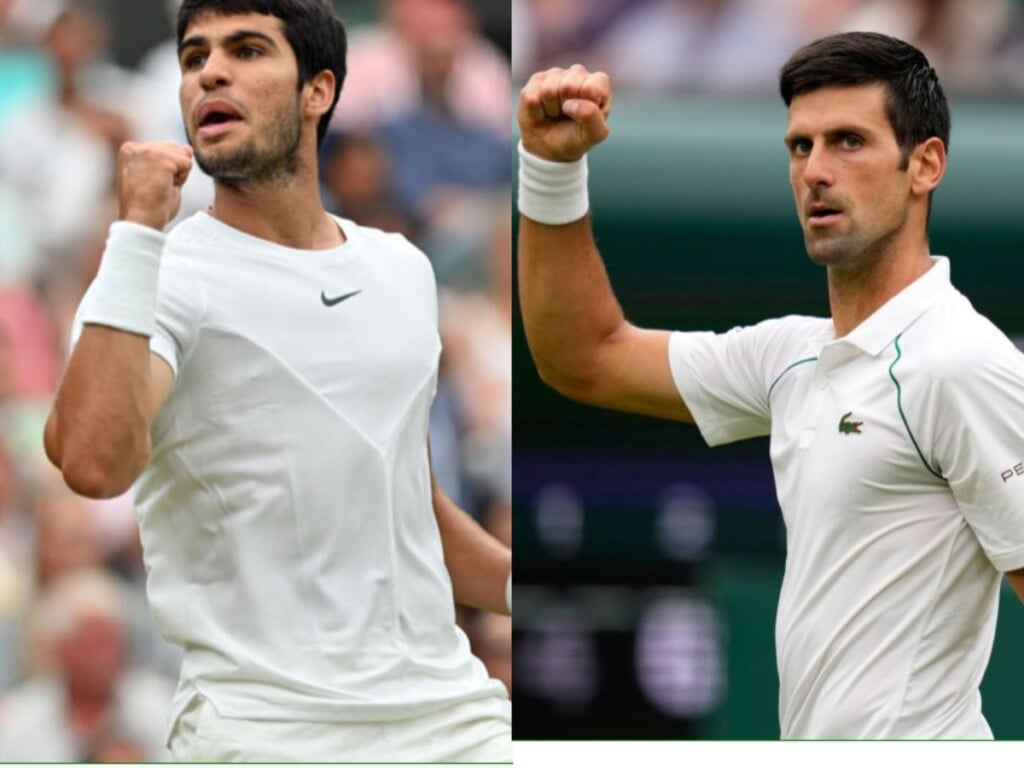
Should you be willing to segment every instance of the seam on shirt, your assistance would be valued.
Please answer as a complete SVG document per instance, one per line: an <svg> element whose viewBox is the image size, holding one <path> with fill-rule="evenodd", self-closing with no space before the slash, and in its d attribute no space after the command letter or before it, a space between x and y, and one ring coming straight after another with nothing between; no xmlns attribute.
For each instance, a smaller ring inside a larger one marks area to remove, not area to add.
<svg viewBox="0 0 1024 768"><path fill-rule="evenodd" d="M814 356L795 361L788 366L777 376L768 389L766 397L770 405L770 397L774 388L788 371L801 364L818 360L818 356Z"/></svg>
<svg viewBox="0 0 1024 768"><path fill-rule="evenodd" d="M902 352L899 343L902 333L895 338L893 343L896 351L896 357L891 364L889 368L889 374L896 388L897 402L898 409L901 419L913 445L920 459L927 470L938 479L946 481L946 478L932 467L925 458L917 442L911 429L902 406L902 391L901 386L894 372L894 367L898 363L902 356Z"/></svg>

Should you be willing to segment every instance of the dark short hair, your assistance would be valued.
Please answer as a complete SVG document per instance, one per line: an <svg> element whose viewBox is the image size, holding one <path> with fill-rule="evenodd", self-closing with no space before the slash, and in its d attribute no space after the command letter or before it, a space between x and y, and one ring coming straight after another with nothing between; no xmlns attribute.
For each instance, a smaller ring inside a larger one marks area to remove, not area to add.
<svg viewBox="0 0 1024 768"><path fill-rule="evenodd" d="M295 53L299 72L299 89L321 71L330 70L335 76L335 94L330 108L321 118L318 124L318 146L323 142L346 76L346 59L347 43L345 27L328 0L183 0L178 13L177 26L177 41L180 45L189 26L196 16L207 13L226 15L256 13L277 17L282 21L286 38Z"/></svg>
<svg viewBox="0 0 1024 768"><path fill-rule="evenodd" d="M950 113L946 98L935 71L921 51L906 42L883 34L867 32L850 32L822 38L805 46L794 53L780 72L780 91L787 108L794 97L826 87L883 84L887 92L885 111L901 151L904 168L914 147L932 137L939 137L948 151L950 135Z"/></svg>

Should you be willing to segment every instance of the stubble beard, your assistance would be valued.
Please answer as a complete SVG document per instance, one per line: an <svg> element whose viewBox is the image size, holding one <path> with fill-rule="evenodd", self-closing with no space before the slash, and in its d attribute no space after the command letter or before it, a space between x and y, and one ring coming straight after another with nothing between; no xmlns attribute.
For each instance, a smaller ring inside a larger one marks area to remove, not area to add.
<svg viewBox="0 0 1024 768"><path fill-rule="evenodd" d="M298 98L295 103L280 110L267 122L270 126L267 144L262 147L257 146L256 137L251 136L233 151L222 153L202 150L192 142L196 161L202 171L218 182L235 187L250 183L265 183L286 184L298 173L301 130Z"/></svg>
<svg viewBox="0 0 1024 768"><path fill-rule="evenodd" d="M856 223L851 222L849 230L835 235L812 237L805 232L805 246L810 260L817 265L843 271L853 271L858 272L884 259L893 243L898 240L906 224L905 217L872 238L860 230Z"/></svg>

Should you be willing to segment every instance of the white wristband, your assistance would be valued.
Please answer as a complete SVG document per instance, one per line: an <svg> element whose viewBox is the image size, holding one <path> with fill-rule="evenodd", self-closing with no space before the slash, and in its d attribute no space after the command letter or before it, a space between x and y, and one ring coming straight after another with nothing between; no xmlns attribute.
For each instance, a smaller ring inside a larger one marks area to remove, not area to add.
<svg viewBox="0 0 1024 768"><path fill-rule="evenodd" d="M505 593L506 605L509 613L511 614L512 610L512 576L511 571L506 582Z"/></svg>
<svg viewBox="0 0 1024 768"><path fill-rule="evenodd" d="M89 289L89 297L81 316L82 324L97 324L151 337L155 332L158 276L162 250L166 239L163 233L146 226L130 222L115 222L111 226L105 249L97 275Z"/></svg>
<svg viewBox="0 0 1024 768"><path fill-rule="evenodd" d="M526 150L521 140L518 145L519 163L519 178L518 209L522 214L539 223L550 225L560 225L574 222L584 217L589 209L589 202L587 185L588 171L586 154L576 162L554 162L537 157Z"/></svg>

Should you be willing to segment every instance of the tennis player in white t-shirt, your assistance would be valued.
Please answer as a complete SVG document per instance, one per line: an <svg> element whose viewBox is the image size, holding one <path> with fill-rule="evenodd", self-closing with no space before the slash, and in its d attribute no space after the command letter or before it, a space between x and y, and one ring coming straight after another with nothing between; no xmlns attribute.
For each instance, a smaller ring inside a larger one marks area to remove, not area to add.
<svg viewBox="0 0 1024 768"><path fill-rule="evenodd" d="M427 423L438 375L439 344L435 280L427 258L403 238L326 214L319 199L316 155L345 76L345 31L326 0L184 1L178 18L182 110L191 145L126 144L118 159L119 222L113 224L101 267L78 312L74 350L46 430L46 450L74 490L95 497L115 496L134 483L153 614L164 636L186 649L168 739L175 759L193 761L510 761L511 713L507 692L470 653L467 639L455 624L453 600L485 610L510 612L511 555L436 487L430 468ZM217 181L214 204L165 235L161 229L174 217L193 158Z"/></svg>
<svg viewBox="0 0 1024 768"><path fill-rule="evenodd" d="M710 445L770 434L771 458L787 535L787 560L776 625L781 735L786 738L992 738L977 691L991 651L1001 574L1024 596L1024 356L951 285L949 261L930 255L927 232L930 197L945 173L950 121L945 95L923 54L904 42L878 34L850 33L822 39L797 51L781 71L780 87L788 112L790 179L809 257L826 269L831 318L787 317L724 333L665 333L628 324L611 289L587 219L586 152L607 137L612 94L608 76L576 66L536 73L523 90L520 102L520 292L527 337L542 378L568 397L605 407L696 423Z"/></svg>

